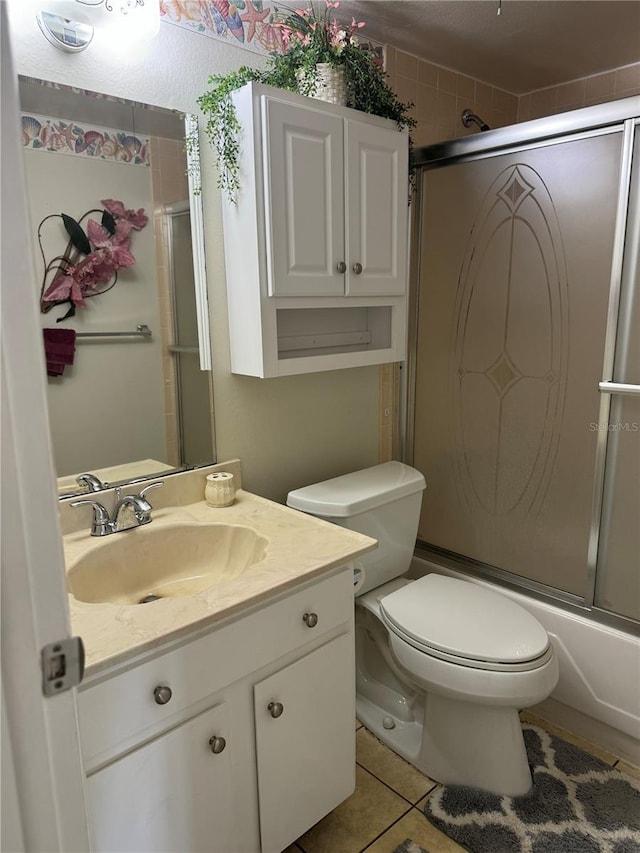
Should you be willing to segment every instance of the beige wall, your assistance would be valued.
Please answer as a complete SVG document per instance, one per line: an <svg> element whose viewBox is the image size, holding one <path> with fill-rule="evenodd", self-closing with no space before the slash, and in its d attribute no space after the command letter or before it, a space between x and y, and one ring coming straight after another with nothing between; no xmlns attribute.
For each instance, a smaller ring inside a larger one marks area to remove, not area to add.
<svg viewBox="0 0 640 853"><path fill-rule="evenodd" d="M156 334L151 341L141 343L130 339L90 340L77 341L74 365L66 368L63 377L48 378L48 402L56 469L60 476L145 458L165 459L165 451L162 390L160 379L160 345ZM46 215L64 212L78 220L88 211L100 207L101 198L121 199L127 208L142 208L151 215L151 184L149 168L94 158L48 152L42 150L25 150L25 169L33 234L34 268L41 272L43 265L35 235L39 223ZM87 299L87 308L79 309L72 321L58 325L55 320L66 312L67 306L56 307L41 316L42 327L111 331L133 329L140 323L146 324L157 334L159 320L156 291L154 238L152 227L148 226L132 235L131 250L136 259L135 265L119 272L117 284L109 292ZM59 220L53 219L44 224L42 231L45 256L49 261L65 249L66 235ZM145 425L144 430L128 427L128 423ZM32 286L39 293L41 281Z"/></svg>

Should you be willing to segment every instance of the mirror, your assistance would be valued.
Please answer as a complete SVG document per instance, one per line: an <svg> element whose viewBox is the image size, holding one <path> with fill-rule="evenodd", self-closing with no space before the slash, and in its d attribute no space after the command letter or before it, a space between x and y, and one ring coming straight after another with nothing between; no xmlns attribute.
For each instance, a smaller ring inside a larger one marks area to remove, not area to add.
<svg viewBox="0 0 640 853"><path fill-rule="evenodd" d="M189 160L187 164L184 116L174 111L29 78L20 78L20 88L24 157L37 275L42 282L47 263L51 272L43 285L44 293L61 270L61 257L67 248L72 267L80 257L62 214L80 224L86 235L92 218L91 249L95 248L96 224L112 228L119 220L102 219L106 199L123 203L117 210L137 223L129 232L126 246L132 256L108 283L84 292L86 304L60 323L72 303L57 304L42 314L47 359L48 375L48 400L53 449L61 496L88 491L92 486L75 478L88 471L100 479L95 488L211 463L214 459L213 415L203 233L195 118L187 117ZM76 339L68 345L69 333L60 334L59 329L74 329ZM143 218L133 219L143 209Z"/></svg>

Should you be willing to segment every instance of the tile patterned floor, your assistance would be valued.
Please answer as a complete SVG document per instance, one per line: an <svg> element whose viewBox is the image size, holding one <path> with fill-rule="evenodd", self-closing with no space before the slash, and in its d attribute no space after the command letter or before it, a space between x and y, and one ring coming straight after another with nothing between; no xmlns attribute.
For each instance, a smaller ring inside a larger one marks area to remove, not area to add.
<svg viewBox="0 0 640 853"><path fill-rule="evenodd" d="M437 783L425 776L382 744L356 720L356 789L353 795L297 840L285 853L391 853L408 837L430 853L465 853L462 848L430 824L422 811L426 798L438 787ZM626 773L639 777L640 770L618 759L611 753L555 727L530 714L522 712L523 720L543 727Z"/></svg>

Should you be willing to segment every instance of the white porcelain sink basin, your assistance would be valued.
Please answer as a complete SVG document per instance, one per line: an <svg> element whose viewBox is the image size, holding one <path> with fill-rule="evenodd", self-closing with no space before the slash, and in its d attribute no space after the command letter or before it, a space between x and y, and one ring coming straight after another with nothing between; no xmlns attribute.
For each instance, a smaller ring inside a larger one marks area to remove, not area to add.
<svg viewBox="0 0 640 853"><path fill-rule="evenodd" d="M67 580L69 591L77 600L90 603L139 604L159 599L193 595L211 587L226 583L236 578L264 557L267 540L248 527L222 524L177 524L156 526L152 524L104 537L67 567Z"/></svg>

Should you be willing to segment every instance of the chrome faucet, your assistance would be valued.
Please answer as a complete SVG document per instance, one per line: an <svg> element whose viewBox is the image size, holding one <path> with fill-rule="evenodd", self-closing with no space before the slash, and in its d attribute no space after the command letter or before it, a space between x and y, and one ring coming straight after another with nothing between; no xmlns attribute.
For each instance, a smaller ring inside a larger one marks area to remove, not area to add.
<svg viewBox="0 0 640 853"><path fill-rule="evenodd" d="M113 524L114 528L113 532L118 532L138 526L150 523L152 506L143 495L151 488L162 485L162 483L155 483L142 490L139 495L126 495L117 501L113 514ZM116 490L116 495L118 495L119 490Z"/></svg>
<svg viewBox="0 0 640 853"><path fill-rule="evenodd" d="M103 482L93 474L89 472L79 474L75 479L78 485L84 488L89 492L96 492L108 487L108 484Z"/></svg>
<svg viewBox="0 0 640 853"><path fill-rule="evenodd" d="M115 505L112 518L104 505L94 500L86 499L70 502L71 507L92 506L93 512L91 531L91 536L104 536L130 529L150 523L152 506L145 496L147 492L164 484L162 480L151 484L142 489L138 495L128 494L120 498L121 488L116 488L116 507Z"/></svg>

